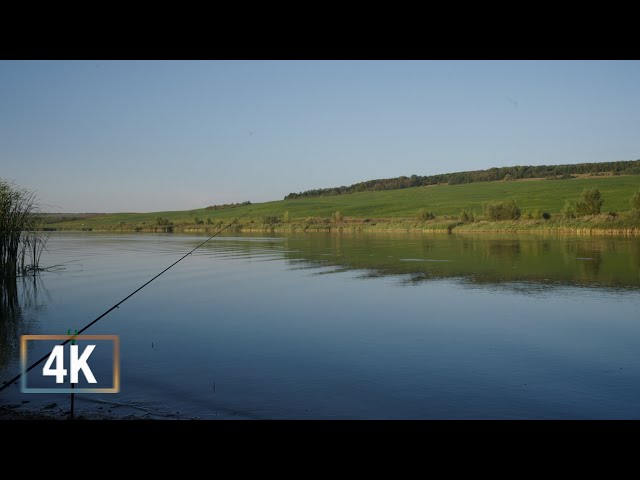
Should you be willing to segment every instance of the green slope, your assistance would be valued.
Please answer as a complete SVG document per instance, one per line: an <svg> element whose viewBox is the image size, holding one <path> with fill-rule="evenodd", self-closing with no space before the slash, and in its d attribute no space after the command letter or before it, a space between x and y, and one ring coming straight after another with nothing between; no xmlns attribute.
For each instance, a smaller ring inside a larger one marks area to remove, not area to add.
<svg viewBox="0 0 640 480"><path fill-rule="evenodd" d="M603 211L626 211L630 209L629 199L634 192L640 189L640 175L619 176L578 178L566 180L538 180L507 182L486 182L456 185L442 185L321 197L316 197L268 202L220 210L199 209L188 211L172 211L145 213L128 213L106 214L74 221L51 224L50 227L68 229L114 227L123 222L129 225L155 225L158 216L165 217L176 225L194 224L194 218L227 221L251 209L248 219L259 219L267 214L281 217L287 210L291 220L312 217L329 217L338 209L345 217L370 218L413 218L419 208L425 208L439 215L458 215L463 208L481 211L483 202L494 200L514 199L523 212L538 208L552 214L560 211L566 200L576 201L585 187L598 187L605 201Z"/></svg>

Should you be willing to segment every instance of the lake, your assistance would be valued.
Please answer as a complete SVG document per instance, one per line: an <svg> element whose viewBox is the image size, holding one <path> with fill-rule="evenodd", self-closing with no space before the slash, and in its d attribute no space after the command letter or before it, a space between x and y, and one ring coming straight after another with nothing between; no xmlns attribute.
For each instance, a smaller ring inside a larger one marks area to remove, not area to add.
<svg viewBox="0 0 640 480"><path fill-rule="evenodd" d="M106 413L117 417L231 419L640 419L640 240L633 238L536 235L383 233L229 234L217 237L163 275L84 333L119 335L121 344L121 389L119 394L77 394L76 414ZM0 290L0 382L19 373L19 336L23 334L62 334L79 329L204 240L206 235L74 233L53 232L40 264L51 268L37 277L5 281ZM53 412L69 411L69 394L25 394L16 385L0 393L0 403L24 411L48 408Z"/></svg>

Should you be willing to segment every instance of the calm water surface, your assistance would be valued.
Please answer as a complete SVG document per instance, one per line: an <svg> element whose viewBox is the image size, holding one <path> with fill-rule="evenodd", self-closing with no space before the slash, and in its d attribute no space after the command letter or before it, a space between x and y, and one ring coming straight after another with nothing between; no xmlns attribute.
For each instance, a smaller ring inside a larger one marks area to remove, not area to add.
<svg viewBox="0 0 640 480"><path fill-rule="evenodd" d="M313 234L291 235L228 234L211 241L92 327L86 334L117 334L121 341L122 380L120 394L76 395L77 413L112 411L111 415L159 418L257 419L640 419L640 243L637 239L498 235L392 234ZM80 328L206 238L202 235L148 234L53 233L40 265L60 265L37 278L2 284L0 300L0 380L6 380L19 372L18 344L20 334L65 334L68 329ZM69 410L69 395L22 394L17 386L0 393L0 403L22 409Z"/></svg>

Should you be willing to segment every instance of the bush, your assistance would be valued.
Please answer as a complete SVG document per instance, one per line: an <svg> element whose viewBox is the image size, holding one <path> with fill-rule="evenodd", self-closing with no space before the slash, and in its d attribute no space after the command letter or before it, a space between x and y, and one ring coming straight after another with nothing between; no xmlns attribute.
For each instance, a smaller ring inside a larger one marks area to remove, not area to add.
<svg viewBox="0 0 640 480"><path fill-rule="evenodd" d="M156 220L157 224L161 226L166 226L171 225L171 223L167 218L159 216Z"/></svg>
<svg viewBox="0 0 640 480"><path fill-rule="evenodd" d="M542 212L540 209L536 208L530 214L532 219L537 220L542 219Z"/></svg>
<svg viewBox="0 0 640 480"><path fill-rule="evenodd" d="M196 225L200 225L204 224L204 221L200 219L197 217L194 218L194 222Z"/></svg>
<svg viewBox="0 0 640 480"><path fill-rule="evenodd" d="M289 223L289 212L287 211L285 211L283 217L283 223Z"/></svg>
<svg viewBox="0 0 640 480"><path fill-rule="evenodd" d="M601 194L597 188L585 188L582 193L581 199L576 204L576 213L578 216L591 215L595 215L601 213L601 208L604 203Z"/></svg>
<svg viewBox="0 0 640 480"><path fill-rule="evenodd" d="M418 211L417 216L418 220L423 221L425 221L430 220L435 218L435 216L432 212L428 211L424 208L420 208Z"/></svg>
<svg viewBox="0 0 640 480"><path fill-rule="evenodd" d="M561 215L563 219L572 219L576 218L576 212L575 207L571 202L567 201L566 201L564 206L561 211Z"/></svg>
<svg viewBox="0 0 640 480"><path fill-rule="evenodd" d="M537 208L525 214L525 218L535 220L542 220L540 219L548 220L552 217L551 216L548 212L543 212L539 209Z"/></svg>
<svg viewBox="0 0 640 480"><path fill-rule="evenodd" d="M476 221L476 217L475 212L464 209L463 209L460 214L459 219L461 222L467 223L471 223Z"/></svg>
<svg viewBox="0 0 640 480"><path fill-rule="evenodd" d="M274 225L280 222L280 219L276 216L271 215L267 215L262 217L262 223L268 225Z"/></svg>
<svg viewBox="0 0 640 480"><path fill-rule="evenodd" d="M508 181L512 181L513 179L512 175L508 173L504 176L504 177L503 181L507 182Z"/></svg>
<svg viewBox="0 0 640 480"><path fill-rule="evenodd" d="M507 202L491 202L485 205L484 209L486 217L491 220L497 221L502 220L514 220L519 218L521 214L520 210L515 203L516 202L512 200Z"/></svg>
<svg viewBox="0 0 640 480"><path fill-rule="evenodd" d="M343 221L343 215L338 211L336 211L336 212L332 214L332 219L334 222L335 223L339 223Z"/></svg>
<svg viewBox="0 0 640 480"><path fill-rule="evenodd" d="M632 209L636 210L640 210L640 190L634 193L630 199L630 202Z"/></svg>

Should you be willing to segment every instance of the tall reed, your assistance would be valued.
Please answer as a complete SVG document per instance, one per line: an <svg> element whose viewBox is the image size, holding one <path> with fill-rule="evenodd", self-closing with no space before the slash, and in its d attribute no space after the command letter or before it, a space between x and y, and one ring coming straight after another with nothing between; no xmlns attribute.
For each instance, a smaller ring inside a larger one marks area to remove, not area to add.
<svg viewBox="0 0 640 480"><path fill-rule="evenodd" d="M37 232L39 228L41 221L37 211L36 195L18 187L0 178L0 277L10 277L39 270L38 263L45 241ZM31 263L26 263L28 254Z"/></svg>

